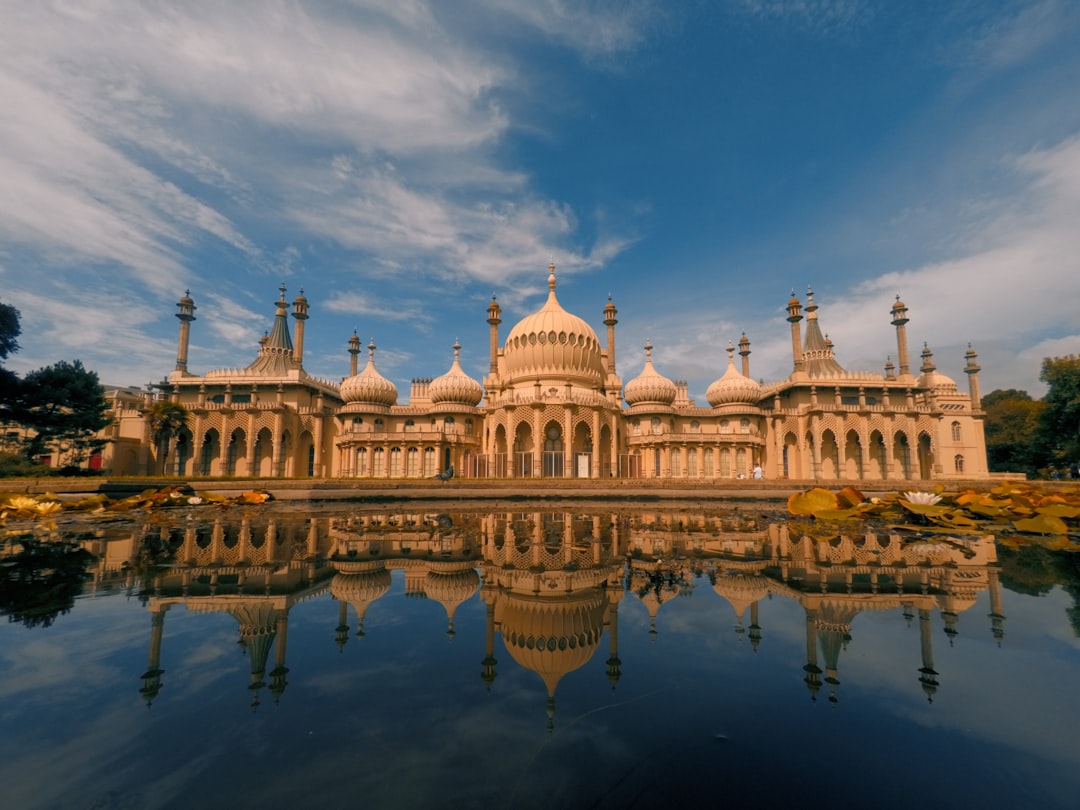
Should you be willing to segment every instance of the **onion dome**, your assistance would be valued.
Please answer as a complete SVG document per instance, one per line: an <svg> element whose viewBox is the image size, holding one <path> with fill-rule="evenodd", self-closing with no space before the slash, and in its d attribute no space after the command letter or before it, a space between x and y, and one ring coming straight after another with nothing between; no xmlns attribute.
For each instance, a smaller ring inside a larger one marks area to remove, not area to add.
<svg viewBox="0 0 1080 810"><path fill-rule="evenodd" d="M359 374L347 378L341 383L340 392L342 400L346 403L355 403L370 404L389 407L397 403L397 390L395 385L380 374L375 367L374 360L375 343L368 343L369 357L367 365Z"/></svg>
<svg viewBox="0 0 1080 810"><path fill-rule="evenodd" d="M555 293L556 281L553 262L549 267L549 295L546 303L539 311L521 320L509 333L504 350L504 362L511 381L518 378L556 377L578 382L589 387L600 387L604 377L600 343L593 329L581 318L565 311L557 300Z"/></svg>
<svg viewBox="0 0 1080 810"><path fill-rule="evenodd" d="M953 379L937 371L932 359L932 352L925 342L921 355L922 359L921 374L917 382L918 386L930 389L938 393L956 393L957 385Z"/></svg>
<svg viewBox="0 0 1080 810"><path fill-rule="evenodd" d="M711 384L706 391L706 399L713 407L717 407L728 404L757 404L762 395L761 386L755 381L743 375L736 367L733 359L734 347L729 343L727 348L728 356L728 366L723 376Z"/></svg>
<svg viewBox="0 0 1080 810"><path fill-rule="evenodd" d="M646 360L643 372L628 382L624 389L624 395L628 404L632 406L636 405L655 404L669 406L673 403L677 395L677 388L674 382L655 371L651 359L652 343L647 341L644 347L646 352Z"/></svg>
<svg viewBox="0 0 1080 810"><path fill-rule="evenodd" d="M428 390L432 404L449 403L466 405L472 407L477 406L483 397L483 388L479 383L464 373L460 365L460 343L455 340L453 364L447 373L434 379L430 384Z"/></svg>

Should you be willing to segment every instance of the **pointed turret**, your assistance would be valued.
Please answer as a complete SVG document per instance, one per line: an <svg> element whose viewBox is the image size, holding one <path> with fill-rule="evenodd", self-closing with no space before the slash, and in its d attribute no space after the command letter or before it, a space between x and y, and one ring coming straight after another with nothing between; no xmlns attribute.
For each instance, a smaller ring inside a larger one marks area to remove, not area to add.
<svg viewBox="0 0 1080 810"><path fill-rule="evenodd" d="M178 312L174 314L180 321L180 327L178 343L178 351L175 369L186 374L187 370L188 351L190 336L190 323L196 319L194 312L197 308L190 296L190 290L186 290L184 295L177 304Z"/></svg>

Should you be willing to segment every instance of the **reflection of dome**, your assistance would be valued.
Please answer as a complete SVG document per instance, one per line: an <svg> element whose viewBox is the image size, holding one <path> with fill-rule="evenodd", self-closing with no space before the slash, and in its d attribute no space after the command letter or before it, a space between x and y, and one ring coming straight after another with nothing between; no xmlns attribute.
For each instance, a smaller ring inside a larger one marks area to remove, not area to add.
<svg viewBox="0 0 1080 810"><path fill-rule="evenodd" d="M556 299L554 265L550 265L549 298L540 310L520 321L510 332L505 344L504 357L507 371L511 380L524 377L552 376L578 382L588 387L600 387L604 376L600 343L593 329L582 319L565 311Z"/></svg>
<svg viewBox="0 0 1080 810"><path fill-rule="evenodd" d="M765 578L758 575L750 575L742 573L732 574L726 574L718 572L713 590L732 605L740 623L747 607L768 595L768 586Z"/></svg>
<svg viewBox="0 0 1080 810"><path fill-rule="evenodd" d="M368 343L369 359L367 365L359 374L346 378L340 386L340 394L343 401L347 403L355 403L368 404L389 407L395 404L397 399L397 390L393 383L383 377L377 370L374 363L375 343Z"/></svg>
<svg viewBox="0 0 1080 810"><path fill-rule="evenodd" d="M331 580L330 591L334 598L351 604L356 612L360 628L359 633L363 634L363 620L367 609L371 604L389 591L391 584L391 575L382 562L334 561L333 565L338 572Z"/></svg>
<svg viewBox="0 0 1080 810"><path fill-rule="evenodd" d="M583 666L597 650L602 635L605 606L604 592L599 589L590 589L566 598L554 599L510 594L498 605L501 609L501 632L506 648L518 664L539 674L547 687L549 696L553 696L557 685L562 676Z"/></svg>
<svg viewBox="0 0 1080 810"><path fill-rule="evenodd" d="M431 382L428 390L432 404L448 403L468 405L474 408L481 401L483 394L482 386L463 372L459 362L460 343L454 342L454 361L449 371L443 375L436 378Z"/></svg>
<svg viewBox="0 0 1080 810"><path fill-rule="evenodd" d="M427 574L424 587L426 595L442 604L446 611L449 624L448 633L453 633L454 615L458 606L474 595L480 587L480 577L470 563L459 564L440 570L438 563L432 563L432 569ZM469 567L462 568L461 564Z"/></svg>
<svg viewBox="0 0 1080 810"><path fill-rule="evenodd" d="M762 395L761 385L740 373L735 366L733 359L733 347L729 345L728 350L728 366L723 376L711 384L707 390L706 397L711 406L716 407L727 404L757 404Z"/></svg>
<svg viewBox="0 0 1080 810"><path fill-rule="evenodd" d="M644 369L641 374L629 381L624 388L624 396L628 404L632 406L642 404L656 404L670 406L674 401L677 395L677 389L675 383L658 373L653 366L651 358L652 345L648 341L645 345L646 355L646 361Z"/></svg>

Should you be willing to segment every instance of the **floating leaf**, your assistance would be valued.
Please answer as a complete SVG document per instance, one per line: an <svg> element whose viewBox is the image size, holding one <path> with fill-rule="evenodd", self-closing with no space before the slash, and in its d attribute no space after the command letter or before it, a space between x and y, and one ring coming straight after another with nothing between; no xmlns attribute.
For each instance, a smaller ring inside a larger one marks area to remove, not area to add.
<svg viewBox="0 0 1080 810"><path fill-rule="evenodd" d="M855 488L848 486L841 490L837 495L837 500L840 507L845 508L855 507L865 502L865 498L862 492Z"/></svg>
<svg viewBox="0 0 1080 810"><path fill-rule="evenodd" d="M930 517L941 517L948 514L952 511L950 507L934 503L930 504L926 503L915 503L901 498L899 502L905 509L915 514Z"/></svg>
<svg viewBox="0 0 1080 810"><path fill-rule="evenodd" d="M1020 532L1040 534L1065 534L1069 531L1067 525L1059 518L1052 515L1039 514L1035 517L1013 521L1013 526Z"/></svg>
<svg viewBox="0 0 1080 810"><path fill-rule="evenodd" d="M1055 503L1039 507L1035 510L1042 515L1048 515L1060 518L1069 519L1080 517L1080 507L1073 506L1069 506L1063 503Z"/></svg>
<svg viewBox="0 0 1080 810"><path fill-rule="evenodd" d="M788 509L791 514L813 515L822 510L836 510L839 506L837 496L830 491L822 488L814 488L805 492L792 494L788 500Z"/></svg>

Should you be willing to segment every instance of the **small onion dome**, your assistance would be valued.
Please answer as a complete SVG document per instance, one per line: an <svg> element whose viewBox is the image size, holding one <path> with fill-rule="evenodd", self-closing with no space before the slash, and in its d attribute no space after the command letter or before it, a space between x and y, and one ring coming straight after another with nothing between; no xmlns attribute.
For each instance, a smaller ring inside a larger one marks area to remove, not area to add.
<svg viewBox="0 0 1080 810"><path fill-rule="evenodd" d="M707 401L714 407L729 404L756 404L762 395L762 389L758 383L742 374L736 367L733 359L734 347L729 343L727 348L728 356L728 366L723 376L711 384L706 392Z"/></svg>
<svg viewBox="0 0 1080 810"><path fill-rule="evenodd" d="M333 565L338 571L331 580L330 587L331 595L337 600L351 604L356 613L359 626L358 632L362 635L365 615L369 606L388 592L391 586L391 575L382 562L336 561Z"/></svg>
<svg viewBox="0 0 1080 810"><path fill-rule="evenodd" d="M928 346L924 342L924 347L921 355L922 359L921 374L917 382L918 386L940 393L949 393L957 391L957 384L953 379L937 371L932 359L933 355Z"/></svg>
<svg viewBox="0 0 1080 810"><path fill-rule="evenodd" d="M583 319L564 310L556 298L554 264L550 264L548 277L549 295L547 301L541 309L518 322L509 333L504 347L504 361L510 379L543 376L557 377L580 383L585 387L600 386L605 375L601 354L601 346L595 332Z"/></svg>
<svg viewBox="0 0 1080 810"><path fill-rule="evenodd" d="M646 360L643 372L628 382L623 392L628 405L655 404L669 406L673 403L677 395L677 388L674 382L655 371L651 358L652 345L650 341L645 343Z"/></svg>
<svg viewBox="0 0 1080 810"><path fill-rule="evenodd" d="M460 365L460 343L455 340L453 364L447 373L434 379L429 386L429 396L433 404L448 403L468 405L474 407L481 401L483 394L483 388L479 383L464 373Z"/></svg>
<svg viewBox="0 0 1080 810"><path fill-rule="evenodd" d="M380 374L375 367L374 360L375 343L368 343L369 358L367 365L359 374L347 378L341 383L340 394L344 402L371 404L389 407L395 404L397 399L397 390L395 385Z"/></svg>

